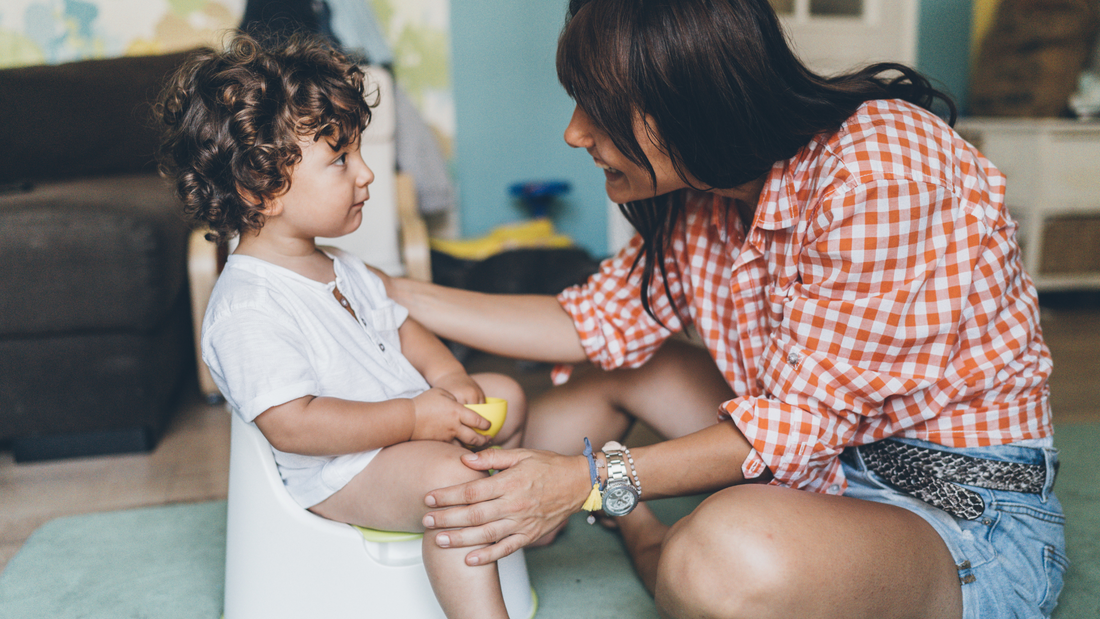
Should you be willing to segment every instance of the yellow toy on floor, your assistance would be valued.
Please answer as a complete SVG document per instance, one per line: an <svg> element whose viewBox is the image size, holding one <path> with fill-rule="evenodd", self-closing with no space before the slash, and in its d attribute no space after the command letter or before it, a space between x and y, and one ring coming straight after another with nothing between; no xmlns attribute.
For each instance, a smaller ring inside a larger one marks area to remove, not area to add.
<svg viewBox="0 0 1100 619"><path fill-rule="evenodd" d="M430 239L430 248L461 259L470 260L482 260L503 251L522 248L561 248L573 246L573 241L567 236L556 233L550 220L546 218L541 218L518 223L499 226L486 235L478 238L462 240Z"/></svg>

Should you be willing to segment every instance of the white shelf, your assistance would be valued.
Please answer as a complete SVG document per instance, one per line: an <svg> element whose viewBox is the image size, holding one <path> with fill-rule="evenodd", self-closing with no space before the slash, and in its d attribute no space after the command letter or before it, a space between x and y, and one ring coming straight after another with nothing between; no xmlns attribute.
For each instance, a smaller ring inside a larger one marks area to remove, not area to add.
<svg viewBox="0 0 1100 619"><path fill-rule="evenodd" d="M1100 215L1100 123L1047 118L1042 119L968 118L959 121L956 128L1007 176L1006 201L1011 214L1020 224L1019 238L1024 254L1025 267L1039 290L1056 290L1100 288L1100 272L1048 274L1041 272L1045 228L1048 218L1070 215ZM1100 252L1100 247L1077 247L1082 252Z"/></svg>

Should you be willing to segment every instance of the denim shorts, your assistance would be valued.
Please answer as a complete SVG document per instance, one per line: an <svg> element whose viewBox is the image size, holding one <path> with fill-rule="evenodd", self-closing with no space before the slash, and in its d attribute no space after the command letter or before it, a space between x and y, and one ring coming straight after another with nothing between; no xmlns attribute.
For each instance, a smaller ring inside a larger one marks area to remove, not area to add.
<svg viewBox="0 0 1100 619"><path fill-rule="evenodd" d="M1055 608L1069 561L1065 555L1064 516L1062 508L1053 491L1058 452L1052 448L1037 448L1012 445L954 449L912 439L893 439L910 444L993 460L1047 465L1046 483L1041 493L1031 494L964 486L980 495L985 503L985 510L977 520L962 520L924 502L894 489L881 482L875 473L866 470L862 458L843 458L842 463L849 485L846 496L899 506L919 515L934 528L945 542L958 568L962 588L964 619L1046 618Z"/></svg>

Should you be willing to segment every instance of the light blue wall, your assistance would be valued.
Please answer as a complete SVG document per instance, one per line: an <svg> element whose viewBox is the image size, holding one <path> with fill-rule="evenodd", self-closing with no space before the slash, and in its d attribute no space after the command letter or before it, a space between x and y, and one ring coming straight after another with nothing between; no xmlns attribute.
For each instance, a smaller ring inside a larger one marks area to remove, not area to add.
<svg viewBox="0 0 1100 619"><path fill-rule="evenodd" d="M562 137L574 106L557 81L554 61L557 37L564 22L565 0L451 0L454 99L456 108L455 175L458 186L462 232L465 237L479 236L500 224L525 219L529 213L507 194L511 183L534 180L567 180L573 188L551 211L556 227L594 255L602 258L606 250L606 196L603 190L603 176L586 153L567 147Z"/></svg>
<svg viewBox="0 0 1100 619"><path fill-rule="evenodd" d="M553 213L557 227L598 257L606 252L606 199L603 189L603 178L586 153L569 148L561 138L573 105L558 83L554 66L556 39L564 20L566 0L452 0L453 83L456 109L455 174L459 192L462 234L467 237L483 234L499 224L521 220L528 214L508 196L508 186L517 181L559 179L568 180L574 188ZM917 67L945 86L959 100L964 103L967 83L972 0L921 0Z"/></svg>
<svg viewBox="0 0 1100 619"><path fill-rule="evenodd" d="M973 0L920 0L917 56L917 68L952 95L961 113L965 112L967 103L971 31L973 16Z"/></svg>

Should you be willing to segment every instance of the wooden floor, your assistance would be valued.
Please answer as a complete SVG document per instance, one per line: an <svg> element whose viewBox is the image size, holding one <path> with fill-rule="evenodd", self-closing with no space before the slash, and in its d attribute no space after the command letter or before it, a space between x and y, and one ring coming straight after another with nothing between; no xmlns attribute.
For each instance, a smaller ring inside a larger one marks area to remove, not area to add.
<svg viewBox="0 0 1100 619"><path fill-rule="evenodd" d="M14 465L10 452L0 452L0 566L1 570L33 531L48 520L65 515L174 503L222 499L226 496L229 444L229 418L224 406L206 404L196 393L189 392L161 443L151 454L104 457ZM1068 424L1100 420L1100 405L1096 404L1100 383L1100 297L1072 297L1068 299L1054 299L1043 309L1042 326L1055 360L1055 371L1051 383L1056 424ZM511 361L476 355L468 361L471 371L506 371L516 376L531 393L549 387L545 368L518 365Z"/></svg>

